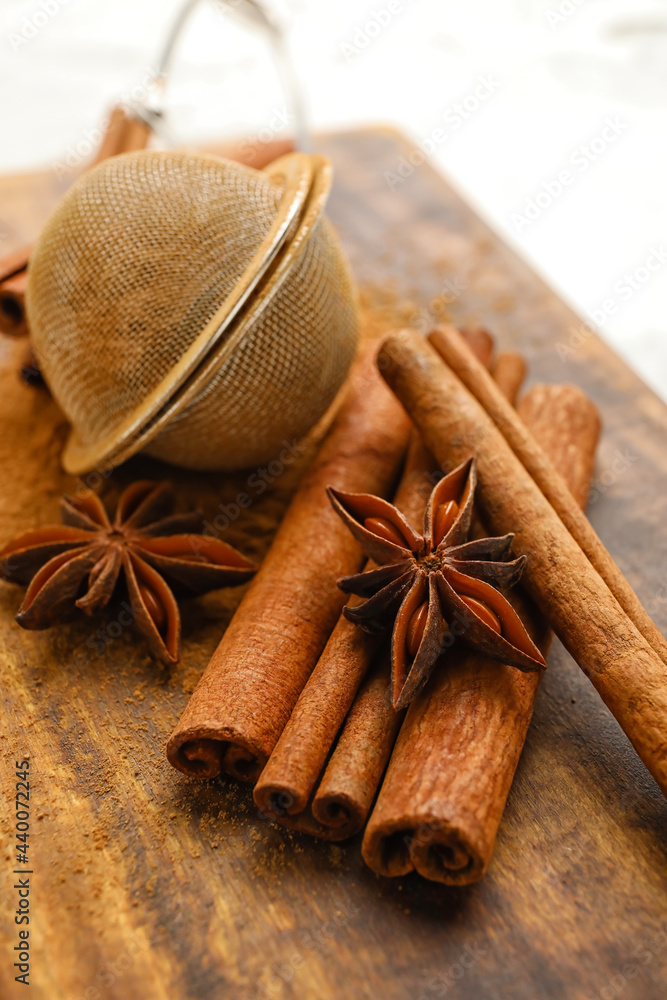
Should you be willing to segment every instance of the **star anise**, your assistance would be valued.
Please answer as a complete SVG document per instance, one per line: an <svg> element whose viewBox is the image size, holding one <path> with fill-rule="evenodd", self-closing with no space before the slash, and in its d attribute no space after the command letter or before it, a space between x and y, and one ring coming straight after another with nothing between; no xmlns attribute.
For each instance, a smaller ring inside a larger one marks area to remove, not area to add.
<svg viewBox="0 0 667 1000"><path fill-rule="evenodd" d="M25 629L44 629L65 619L76 607L91 616L108 604L123 574L134 622L146 638L151 653L165 664L178 660L180 643L180 616L174 593L198 595L221 587L243 583L251 577L257 567L230 545L216 538L198 533L202 526L202 513L173 514L175 495L169 482L137 481L121 493L112 523L99 497L91 491L61 499L62 525L45 525L20 536L0 551L0 576L9 581L30 585L15 620Z"/></svg>
<svg viewBox="0 0 667 1000"><path fill-rule="evenodd" d="M439 656L456 638L488 656L526 672L544 669L545 661L527 633L517 613L500 592L516 584L522 573L527 557L511 558L512 535L467 541L471 526L476 480L475 462L472 458L438 481L431 493L424 516L423 534L416 533L398 508L380 498L366 494L343 493L329 488L330 502L376 566L337 582L342 591L366 598L365 602L344 608L345 617L369 631L380 631L393 622L391 658L394 708L405 708L427 681Z"/></svg>

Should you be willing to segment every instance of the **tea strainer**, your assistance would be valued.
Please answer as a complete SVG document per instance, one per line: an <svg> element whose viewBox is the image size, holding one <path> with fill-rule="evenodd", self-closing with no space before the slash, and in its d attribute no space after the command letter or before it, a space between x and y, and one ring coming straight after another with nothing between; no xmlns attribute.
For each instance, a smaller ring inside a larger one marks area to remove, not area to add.
<svg viewBox="0 0 667 1000"><path fill-rule="evenodd" d="M329 406L345 377L356 348L358 325L356 294L345 256L323 211L331 183L331 167L323 157L295 152L259 172L231 161L189 152L142 151L113 157L84 174L63 198L45 226L31 257L27 296L28 316L35 353L50 389L73 426L62 460L66 470L75 474L118 464L139 450L184 467L206 470L232 469L268 462L288 443L303 436Z"/></svg>

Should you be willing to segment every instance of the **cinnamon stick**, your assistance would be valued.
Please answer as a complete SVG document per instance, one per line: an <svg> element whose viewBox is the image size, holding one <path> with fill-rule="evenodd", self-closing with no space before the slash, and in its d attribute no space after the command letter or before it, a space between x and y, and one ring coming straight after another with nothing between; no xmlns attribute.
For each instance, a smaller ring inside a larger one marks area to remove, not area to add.
<svg viewBox="0 0 667 1000"><path fill-rule="evenodd" d="M463 649L441 661L429 685L409 708L363 841L362 852L369 866L380 875L403 875L414 867L424 877L449 884L466 885L480 879L488 867L502 814L531 718L541 673L525 674ZM576 387L536 386L521 402L518 412L552 461L564 470L568 485L579 503L585 504L592 476L600 423L596 407ZM532 638L546 657L552 633L531 602L519 596L513 601Z"/></svg>
<svg viewBox="0 0 667 1000"><path fill-rule="evenodd" d="M30 255L32 251L32 245L23 247L4 256L0 261L0 284L24 270L27 266Z"/></svg>
<svg viewBox="0 0 667 1000"><path fill-rule="evenodd" d="M290 139L278 139L256 144L247 141L233 146L224 153L232 160L257 170L261 170L278 158L294 151L294 142Z"/></svg>
<svg viewBox="0 0 667 1000"><path fill-rule="evenodd" d="M254 790L255 803L267 814L280 819L284 816L298 816L307 810L311 796L336 737L366 672L379 647L381 636L368 634L341 615L270 757Z"/></svg>
<svg viewBox="0 0 667 1000"><path fill-rule="evenodd" d="M492 362L495 344L493 336L485 329L481 327L468 327L460 330L459 334L465 344L467 349L471 351L481 365L486 369L490 369Z"/></svg>
<svg viewBox="0 0 667 1000"><path fill-rule="evenodd" d="M293 797L282 778L274 788L260 778L261 785L259 797L255 788L254 797L264 816L288 828L330 841L343 841L361 830L366 820L390 755L404 713L395 711L392 704L389 655L388 651L377 657L357 692L318 787L301 811L293 812Z"/></svg>
<svg viewBox="0 0 667 1000"><path fill-rule="evenodd" d="M348 837L362 829L371 807L395 741L404 712L397 712L393 709L390 670L390 658L388 652L378 658L373 669L361 688L350 711L312 803L312 815L324 826L338 832L341 839Z"/></svg>
<svg viewBox="0 0 667 1000"><path fill-rule="evenodd" d="M390 665L386 654L379 655L373 684L356 694L380 646L381 637L367 633L341 615L254 789L255 802L268 815L284 824L318 836L341 838L349 836L363 825L397 731L398 717L395 711L387 712L382 692L389 681ZM394 502L412 523L420 524L430 490L425 474L431 468L419 438L413 434L406 466ZM338 733L354 701L355 703L328 768L326 789L319 788L315 800L318 804L315 822L309 811L314 790ZM374 747L376 762L383 756L378 747L387 747L380 769L366 770L363 747ZM338 818L332 823L328 821L335 813L332 803L337 789L343 787L344 801L339 803ZM352 761L359 765L357 775L361 782L361 792L356 801L351 786L354 779ZM359 598L351 598L350 604L358 603ZM347 809L347 818L343 825L342 818Z"/></svg>
<svg viewBox="0 0 667 1000"><path fill-rule="evenodd" d="M111 111L100 146L90 166L94 166L113 156L123 153L132 152L146 148L152 134L152 129L144 120L135 116L122 106L116 106Z"/></svg>
<svg viewBox="0 0 667 1000"><path fill-rule="evenodd" d="M389 652L378 656L372 675L365 683L355 700L310 807L314 823L319 821L319 828L307 831L331 839L334 831L340 840L359 831L366 821L404 714L393 709L390 676ZM435 461L418 436L414 434L401 485L394 502L416 530L420 531L426 500L441 471L435 471ZM482 339L462 330L462 335L473 352L490 363L493 352L493 340L486 331ZM519 372L525 373L525 364L519 355L520 364L513 363L513 378L504 382L503 390L516 395L520 388Z"/></svg>
<svg viewBox="0 0 667 1000"><path fill-rule="evenodd" d="M347 491L389 493L395 479L408 442L409 424L405 414L379 378L368 354L352 376L346 397L326 440L290 505L262 567L249 588L167 745L167 754L172 765L193 776L211 777L223 770L240 779L256 781L291 714L294 706L338 619L345 599L335 583L339 577L358 571L362 562L361 550L330 506L324 487L334 482Z"/></svg>
<svg viewBox="0 0 667 1000"><path fill-rule="evenodd" d="M664 793L667 793L667 668L625 612L494 423L436 351L415 333L405 331L386 340L381 351L382 374L404 405L440 464L457 463L473 454L477 454L478 494L483 513L495 534L516 533L514 551L529 556L524 578L527 589L562 642L591 680Z"/></svg>
<svg viewBox="0 0 667 1000"><path fill-rule="evenodd" d="M0 260L0 333L13 336L19 337L27 335L27 326L25 320L25 308L24 304L26 279L26 270L32 247L28 246L12 252Z"/></svg>
<svg viewBox="0 0 667 1000"><path fill-rule="evenodd" d="M492 377L498 389L510 405L514 406L520 389L525 379L527 372L526 362L522 355L513 351L505 351L498 354L491 368Z"/></svg>
<svg viewBox="0 0 667 1000"><path fill-rule="evenodd" d="M28 333L25 310L25 297L27 282L27 270L22 270L0 282L0 333L14 337L26 337Z"/></svg>
<svg viewBox="0 0 667 1000"><path fill-rule="evenodd" d="M375 667L375 678L357 695L358 689L379 647L381 637L370 635L341 615L317 664L309 678L255 788L254 800L265 814L290 827L323 837L346 837L359 830L364 823L394 741L400 717L390 706L387 710L383 692L391 669L384 653ZM417 435L413 434L406 464L394 503L419 532L432 484L434 461ZM489 332L477 330L462 334L472 352L489 364L495 344ZM356 695L356 699L316 795L312 797L329 753ZM353 596L349 602L352 606L361 600Z"/></svg>
<svg viewBox="0 0 667 1000"><path fill-rule="evenodd" d="M471 354L456 330L451 327L441 327L430 335L430 340L438 352L484 409L519 459L632 622L667 666L667 642L648 615L641 603L581 509L573 498L562 476L549 460L515 412L499 392L492 379Z"/></svg>

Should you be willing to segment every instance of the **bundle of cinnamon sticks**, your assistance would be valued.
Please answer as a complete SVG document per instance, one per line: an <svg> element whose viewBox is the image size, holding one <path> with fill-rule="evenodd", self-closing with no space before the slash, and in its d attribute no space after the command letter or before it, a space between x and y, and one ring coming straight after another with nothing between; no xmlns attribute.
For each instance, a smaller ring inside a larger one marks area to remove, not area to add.
<svg viewBox="0 0 667 1000"><path fill-rule="evenodd" d="M389 497L417 531L432 487L442 474L474 454L478 460L480 516L496 534L515 534L515 552L529 557L525 577L511 600L534 643L545 656L554 630L598 689L663 791L667 793L667 646L583 514L592 477L600 424L595 405L573 385L535 386L514 406L526 371L522 357L508 352L493 359L493 340L486 332L440 328L427 338L402 330L384 341L375 366L375 347L356 365L336 421L291 504L264 565L253 582L167 745L169 762L190 776L208 778L224 773L253 783L256 803L269 819L329 840L341 840L366 827L361 850L367 864L380 875L401 875L413 869L430 879L458 885L477 881L488 867L504 806L527 732L541 675L518 671L458 644L444 652L428 684L403 714L392 707L388 645L385 636L364 632L345 616L336 579L362 568L362 550L328 506L324 488Z"/></svg>

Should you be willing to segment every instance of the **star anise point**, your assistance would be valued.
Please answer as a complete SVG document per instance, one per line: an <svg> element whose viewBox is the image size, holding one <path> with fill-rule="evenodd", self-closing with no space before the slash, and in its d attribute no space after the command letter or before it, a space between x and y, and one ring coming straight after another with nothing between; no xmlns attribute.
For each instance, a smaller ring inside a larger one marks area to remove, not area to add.
<svg viewBox="0 0 667 1000"><path fill-rule="evenodd" d="M393 622L392 645L393 698L396 709L405 707L424 686L443 650L457 638L479 652L526 672L544 669L545 662L513 607L500 592L518 583L528 557L511 558L512 535L467 541L472 523L477 465L472 457L436 482L427 503L421 535L417 534L400 511L386 500L366 494L349 494L329 488L331 503L374 564L363 572L338 581L342 590L366 598L362 603L345 607L345 617L370 631L378 631Z"/></svg>

